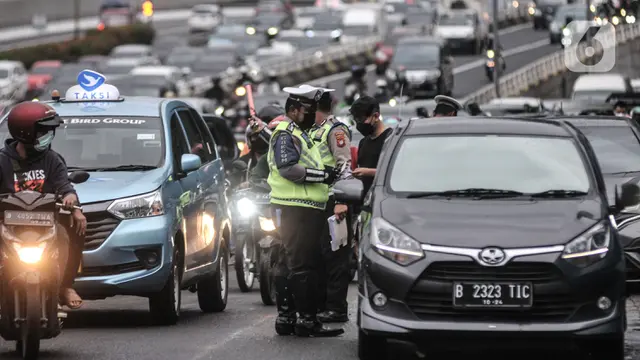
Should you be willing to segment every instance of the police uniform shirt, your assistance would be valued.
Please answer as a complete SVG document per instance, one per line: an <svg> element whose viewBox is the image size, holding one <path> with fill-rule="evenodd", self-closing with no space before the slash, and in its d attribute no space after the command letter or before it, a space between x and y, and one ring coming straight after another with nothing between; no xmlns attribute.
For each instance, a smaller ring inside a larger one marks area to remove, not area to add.
<svg viewBox="0 0 640 360"><path fill-rule="evenodd" d="M350 133L346 125L336 119L331 114L320 124L314 125L314 130L323 126L328 122L333 124L327 137L328 147L330 152L336 161L336 167L343 170L337 175L336 180L353 179L351 168L351 152Z"/></svg>

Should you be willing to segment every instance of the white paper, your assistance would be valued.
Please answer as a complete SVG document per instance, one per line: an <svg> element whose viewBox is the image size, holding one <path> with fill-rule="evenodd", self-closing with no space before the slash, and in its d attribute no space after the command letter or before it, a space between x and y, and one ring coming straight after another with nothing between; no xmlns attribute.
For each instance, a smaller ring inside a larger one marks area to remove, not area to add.
<svg viewBox="0 0 640 360"><path fill-rule="evenodd" d="M137 140L155 140L155 134L137 134Z"/></svg>
<svg viewBox="0 0 640 360"><path fill-rule="evenodd" d="M346 219L340 220L334 215L328 218L328 223L330 232L331 240L331 245L332 251L336 251L340 249L340 247L348 245L348 232L347 223Z"/></svg>

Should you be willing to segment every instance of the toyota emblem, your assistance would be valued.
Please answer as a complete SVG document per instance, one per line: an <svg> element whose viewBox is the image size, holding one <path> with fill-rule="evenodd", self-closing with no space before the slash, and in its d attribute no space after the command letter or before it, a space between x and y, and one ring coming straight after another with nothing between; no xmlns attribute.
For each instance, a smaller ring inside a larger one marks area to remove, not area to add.
<svg viewBox="0 0 640 360"><path fill-rule="evenodd" d="M486 248L482 250L479 254L479 259L484 263L488 265L497 265L503 262L506 258L506 254L502 249L494 247L489 247L491 248Z"/></svg>

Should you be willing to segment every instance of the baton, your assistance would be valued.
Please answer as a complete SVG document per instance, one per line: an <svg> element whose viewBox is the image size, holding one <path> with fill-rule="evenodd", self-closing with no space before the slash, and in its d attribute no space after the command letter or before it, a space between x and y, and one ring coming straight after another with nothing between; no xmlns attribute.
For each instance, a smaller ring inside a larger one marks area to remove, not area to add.
<svg viewBox="0 0 640 360"><path fill-rule="evenodd" d="M244 86L246 91L246 95L249 109L249 112L252 117L256 116L256 113L254 105L254 101L252 91L252 87L250 83L245 83Z"/></svg>

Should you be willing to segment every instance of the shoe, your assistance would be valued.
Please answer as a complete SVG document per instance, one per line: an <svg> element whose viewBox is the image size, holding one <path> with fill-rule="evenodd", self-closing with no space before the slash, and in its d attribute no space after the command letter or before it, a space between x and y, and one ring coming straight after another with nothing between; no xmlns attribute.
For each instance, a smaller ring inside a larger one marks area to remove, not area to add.
<svg viewBox="0 0 640 360"><path fill-rule="evenodd" d="M297 321L295 327L295 334L300 337L335 337L343 334L345 329L339 328L333 329L324 327L319 321L313 319L313 317L300 317Z"/></svg>
<svg viewBox="0 0 640 360"><path fill-rule="evenodd" d="M278 335L285 336L294 334L295 330L296 320L297 320L295 316L280 315L276 318L275 325L275 330Z"/></svg>
<svg viewBox="0 0 640 360"><path fill-rule="evenodd" d="M317 318L320 322L325 323L344 323L349 321L349 319L347 313L343 313L330 310L329 310L319 313L318 312Z"/></svg>

